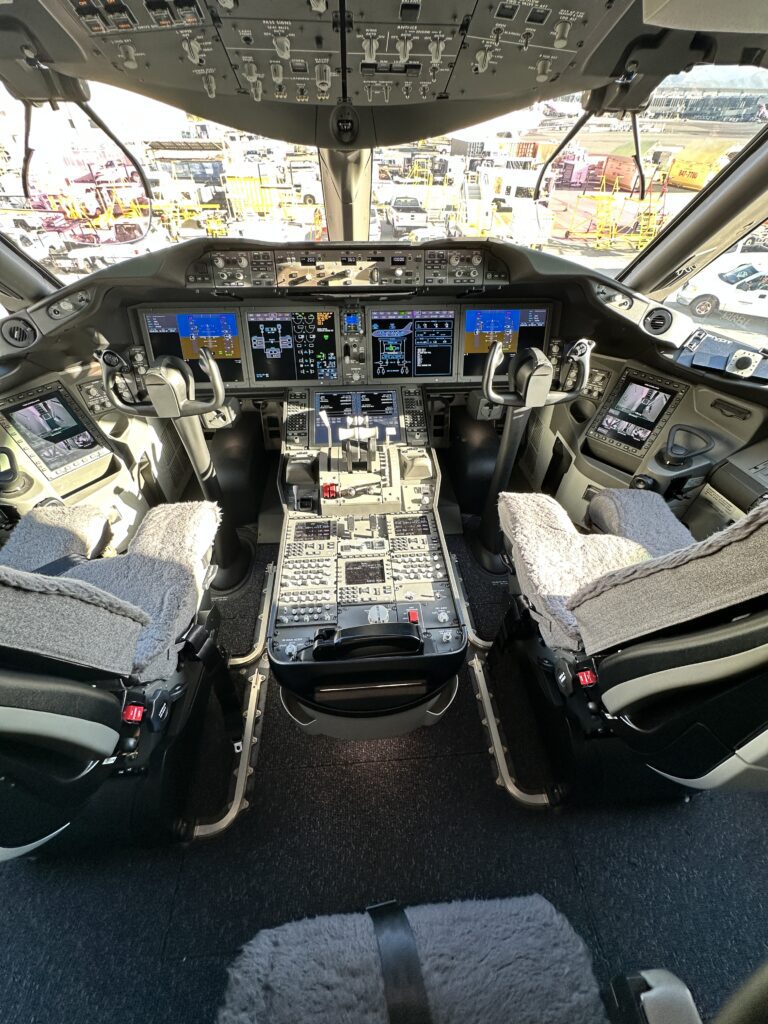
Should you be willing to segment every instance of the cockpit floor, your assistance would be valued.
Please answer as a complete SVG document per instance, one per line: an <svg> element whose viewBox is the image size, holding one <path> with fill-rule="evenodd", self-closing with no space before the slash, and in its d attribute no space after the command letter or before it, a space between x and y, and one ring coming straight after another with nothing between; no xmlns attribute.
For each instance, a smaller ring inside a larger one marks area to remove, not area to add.
<svg viewBox="0 0 768 1024"><path fill-rule="evenodd" d="M0 866L0 968L3 977L0 1018L16 1024L97 1024L118 1018L123 1024L213 1022L226 984L226 966L258 929L309 915L356 911L374 901L395 897L406 903L541 893L566 914L591 948L600 981L631 968L665 967L679 974L690 986L706 1017L712 1015L726 995L765 957L768 946L768 887L765 882L765 838L768 802L760 795L704 795L688 803L533 812L516 807L495 784L474 697L465 674L455 705L439 725L396 740L356 744L303 736L282 711L275 688L269 693L253 807L218 840L182 848L86 848L80 843ZM478 627L492 626L490 615Z"/></svg>

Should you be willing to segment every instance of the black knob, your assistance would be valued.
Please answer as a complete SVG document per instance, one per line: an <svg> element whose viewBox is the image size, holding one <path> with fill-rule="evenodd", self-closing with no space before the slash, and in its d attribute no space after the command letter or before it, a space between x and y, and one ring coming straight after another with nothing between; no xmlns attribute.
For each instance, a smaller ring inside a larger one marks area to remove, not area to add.
<svg viewBox="0 0 768 1024"><path fill-rule="evenodd" d="M9 448L4 447L0 447L0 467L7 461L6 469L0 468L0 487L0 491L12 489L19 475L15 456Z"/></svg>
<svg viewBox="0 0 768 1024"><path fill-rule="evenodd" d="M656 482L654 478L649 475L643 474L639 474L634 476L630 482L630 488L642 490L655 490L656 486Z"/></svg>

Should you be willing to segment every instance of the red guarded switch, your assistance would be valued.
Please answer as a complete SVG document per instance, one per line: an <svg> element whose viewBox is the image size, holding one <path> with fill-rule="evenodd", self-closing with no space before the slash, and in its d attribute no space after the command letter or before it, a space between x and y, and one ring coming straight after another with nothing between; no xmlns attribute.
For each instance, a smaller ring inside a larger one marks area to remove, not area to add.
<svg viewBox="0 0 768 1024"><path fill-rule="evenodd" d="M128 704L123 708L122 715L123 722L134 724L142 721L145 709L144 706L137 704Z"/></svg>
<svg viewBox="0 0 768 1024"><path fill-rule="evenodd" d="M338 483L324 483L322 486L322 497L325 499L334 499L338 497Z"/></svg>
<svg viewBox="0 0 768 1024"><path fill-rule="evenodd" d="M593 670L584 670L577 672L577 676L580 686L584 688L593 686L597 684L598 680L597 674Z"/></svg>
<svg viewBox="0 0 768 1024"><path fill-rule="evenodd" d="M408 621L409 623L418 624L419 620L419 612L415 609L409 609L407 613Z"/></svg>

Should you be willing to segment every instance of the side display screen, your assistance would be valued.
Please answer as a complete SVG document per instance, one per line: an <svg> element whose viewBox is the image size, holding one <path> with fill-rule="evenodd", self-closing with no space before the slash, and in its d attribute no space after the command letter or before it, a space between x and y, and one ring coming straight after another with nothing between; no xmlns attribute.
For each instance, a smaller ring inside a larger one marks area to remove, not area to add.
<svg viewBox="0 0 768 1024"><path fill-rule="evenodd" d="M47 395L37 396L16 406L10 406L3 409L2 417L17 436L31 451L34 458L53 476L59 476L78 463L107 451L88 428L72 400L64 392L57 390Z"/></svg>
<svg viewBox="0 0 768 1024"><path fill-rule="evenodd" d="M339 444L344 437L353 436L357 429L361 439L366 439L369 431L375 430L377 441L399 442L401 438L397 393L393 391L347 391L343 392L318 392L314 397L314 442L319 445Z"/></svg>
<svg viewBox="0 0 768 1024"><path fill-rule="evenodd" d="M503 308L466 308L463 312L462 337L462 377L481 377L484 369L486 357L492 345L497 341L501 341L506 357L497 371L497 375L506 374L510 355L524 348L536 347L546 351L549 329L550 308L542 307L507 307Z"/></svg>
<svg viewBox="0 0 768 1024"><path fill-rule="evenodd" d="M339 376L334 313L330 310L277 312L247 312L246 320L252 357L255 381L337 381Z"/></svg>
<svg viewBox="0 0 768 1024"><path fill-rule="evenodd" d="M656 425L675 396L675 392L654 386L638 378L627 377L623 388L594 429L595 436L610 442L616 442L640 450L646 445Z"/></svg>
<svg viewBox="0 0 768 1024"><path fill-rule="evenodd" d="M387 379L449 376L452 371L455 316L454 311L427 310L415 311L372 310L371 315L371 332L373 376Z"/></svg>
<svg viewBox="0 0 768 1024"><path fill-rule="evenodd" d="M154 356L168 355L182 358L191 368L196 382L208 384L208 379L199 366L199 353L202 348L207 349L217 362L224 383L245 383L237 313L231 312L175 313L159 311L143 313L145 328Z"/></svg>

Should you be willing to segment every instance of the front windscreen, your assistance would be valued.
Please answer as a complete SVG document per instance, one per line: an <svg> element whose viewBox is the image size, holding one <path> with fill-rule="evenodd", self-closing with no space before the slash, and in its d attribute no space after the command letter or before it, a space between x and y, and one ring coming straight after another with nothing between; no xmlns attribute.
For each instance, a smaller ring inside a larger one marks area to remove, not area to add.
<svg viewBox="0 0 768 1024"><path fill-rule="evenodd" d="M640 379L628 378L625 386L595 429L597 434L607 440L620 442L640 450L644 447L658 421L673 398L674 393L648 384Z"/></svg>
<svg viewBox="0 0 768 1024"><path fill-rule="evenodd" d="M143 313L146 331L154 356L168 355L182 358L191 368L196 382L208 384L209 380L199 365L200 350L204 348L214 357L223 380L228 383L243 383L245 379L237 314L233 312L218 312L182 313L158 311Z"/></svg>
<svg viewBox="0 0 768 1024"><path fill-rule="evenodd" d="M99 442L87 427L73 405L62 392L56 391L3 411L4 417L17 432L46 469L56 474L100 448Z"/></svg>
<svg viewBox="0 0 768 1024"><path fill-rule="evenodd" d="M467 377L480 377L483 372L487 355L492 345L499 341L502 345L505 357L497 372L498 376L507 372L510 355L523 348L544 348L547 340L550 311L547 307L518 307L508 306L497 308L470 307L463 310L462 335L462 376Z"/></svg>

